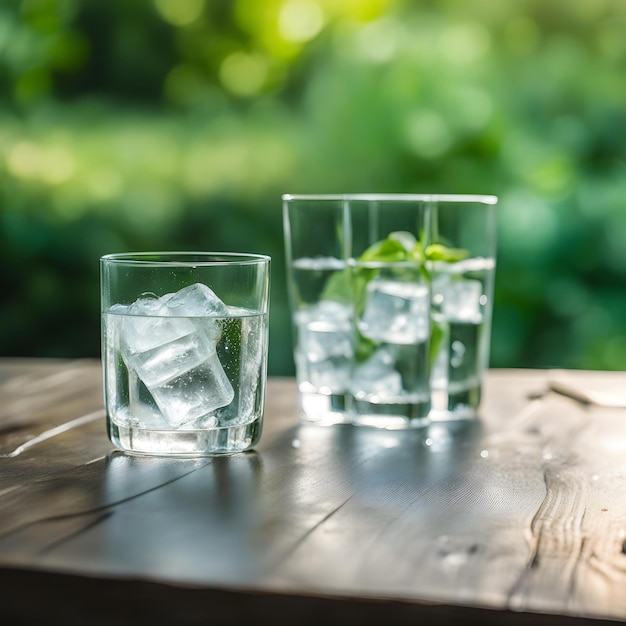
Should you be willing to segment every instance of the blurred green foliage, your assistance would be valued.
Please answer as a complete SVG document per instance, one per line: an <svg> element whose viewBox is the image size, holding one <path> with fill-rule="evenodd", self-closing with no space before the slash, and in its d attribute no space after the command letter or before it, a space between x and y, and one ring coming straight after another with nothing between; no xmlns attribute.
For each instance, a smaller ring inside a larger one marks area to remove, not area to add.
<svg viewBox="0 0 626 626"><path fill-rule="evenodd" d="M270 374L293 372L287 309L280 195L284 193L397 192L434 193L485 193L499 195L499 249L491 365L495 367L563 367L626 370L626 3L619 0L233 0L17 0L0 3L0 248L1 275L0 352L3 356L99 356L99 256L107 252L163 249L236 250L269 254L273 257Z"/></svg>

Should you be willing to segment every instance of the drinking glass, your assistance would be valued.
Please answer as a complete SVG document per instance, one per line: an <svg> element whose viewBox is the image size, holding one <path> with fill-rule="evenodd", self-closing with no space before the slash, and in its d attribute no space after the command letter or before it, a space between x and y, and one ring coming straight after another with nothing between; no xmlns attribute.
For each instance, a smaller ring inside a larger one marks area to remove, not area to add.
<svg viewBox="0 0 626 626"><path fill-rule="evenodd" d="M283 210L289 297L292 320L295 367L300 407L303 419L323 424L348 423L392 429L422 427L428 424L431 405L429 378L430 367L431 301L430 283L423 252L429 244L431 204L429 197L397 194L349 194L345 195L283 195Z"/></svg>
<svg viewBox="0 0 626 626"><path fill-rule="evenodd" d="M241 452L254 446L261 436L265 395L268 342L269 281L270 258L264 255L203 252L141 252L105 255L100 260L102 329L103 383L109 438L116 447L129 453L181 456L205 456Z"/></svg>
<svg viewBox="0 0 626 626"><path fill-rule="evenodd" d="M427 267L432 280L433 314L433 325L431 345L432 365L431 381L432 393L431 420L444 420L477 417L481 400L483 380L489 361L497 239L496 196L439 195L432 198L431 244L427 259Z"/></svg>

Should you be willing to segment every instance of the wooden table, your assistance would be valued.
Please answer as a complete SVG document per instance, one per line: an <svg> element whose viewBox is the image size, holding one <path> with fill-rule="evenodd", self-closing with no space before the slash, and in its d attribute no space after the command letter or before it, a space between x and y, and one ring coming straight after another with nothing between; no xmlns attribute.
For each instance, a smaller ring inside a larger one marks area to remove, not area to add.
<svg viewBox="0 0 626 626"><path fill-rule="evenodd" d="M254 452L234 456L186 460L127 456L114 450L106 437L99 362L0 358L0 624L136 624L354 624L426 624L437 623L526 624L602 623L626 620L626 409L592 407L547 390L547 370L491 370L486 381L483 413L480 421L434 424L428 430L397 432L343 426L321 427L299 424L293 379L270 378L263 438ZM622 373L571 372L578 382L623 383Z"/></svg>

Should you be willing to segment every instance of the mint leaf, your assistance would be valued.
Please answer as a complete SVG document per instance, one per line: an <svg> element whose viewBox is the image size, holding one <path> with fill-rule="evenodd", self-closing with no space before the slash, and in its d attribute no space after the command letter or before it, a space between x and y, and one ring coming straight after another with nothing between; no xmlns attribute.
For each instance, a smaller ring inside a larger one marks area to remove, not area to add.
<svg viewBox="0 0 626 626"><path fill-rule="evenodd" d="M406 252L409 254L418 243L417 239L413 234L408 231L395 231L390 233L387 239L400 243Z"/></svg>
<svg viewBox="0 0 626 626"><path fill-rule="evenodd" d="M467 258L469 255L469 250L458 248L451 248L447 247L442 244L432 244L426 247L425 254L426 259L434 261L442 261L451 263L460 261Z"/></svg>
<svg viewBox="0 0 626 626"><path fill-rule="evenodd" d="M448 330L448 324L444 321L438 321L431 316L431 326L430 345L429 362L431 369L434 365L434 363L442 346Z"/></svg>
<svg viewBox="0 0 626 626"><path fill-rule="evenodd" d="M387 238L374 244L365 250L359 258L360 261L369 262L397 262L406 260L407 253L401 242L395 239Z"/></svg>
<svg viewBox="0 0 626 626"><path fill-rule="evenodd" d="M352 287L351 272L349 266L345 268L332 274L325 284L324 289L321 295L321 300L330 300L349 305L352 301Z"/></svg>

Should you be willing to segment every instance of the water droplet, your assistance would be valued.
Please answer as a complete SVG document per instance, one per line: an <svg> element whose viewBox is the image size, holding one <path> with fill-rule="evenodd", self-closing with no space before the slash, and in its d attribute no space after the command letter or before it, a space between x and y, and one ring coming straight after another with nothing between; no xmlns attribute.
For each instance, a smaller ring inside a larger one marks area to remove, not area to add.
<svg viewBox="0 0 626 626"><path fill-rule="evenodd" d="M301 444L300 440L298 439L294 439L292 442L292 447L298 449L296 448L300 448Z"/></svg>
<svg viewBox="0 0 626 626"><path fill-rule="evenodd" d="M445 555L444 559L447 565L454 568L457 568L466 563L467 559L467 555L461 552L452 552Z"/></svg>
<svg viewBox="0 0 626 626"><path fill-rule="evenodd" d="M443 564L448 568L453 569L457 569L464 565L472 556L479 551L480 547L478 544L466 544L456 541L445 535L437 537L438 548L437 551L438 556L441 557Z"/></svg>
<svg viewBox="0 0 626 626"><path fill-rule="evenodd" d="M429 447L432 446L434 442L432 438L428 437L430 438L426 438L424 442L424 445Z"/></svg>
<svg viewBox="0 0 626 626"><path fill-rule="evenodd" d="M487 450L481 450L480 454L481 458L485 459L489 457L489 451Z"/></svg>
<svg viewBox="0 0 626 626"><path fill-rule="evenodd" d="M450 349L450 365L455 368L460 367L463 363L464 358L466 351L466 346L461 342L456 340L451 343Z"/></svg>
<svg viewBox="0 0 626 626"><path fill-rule="evenodd" d="M544 452L543 455L543 459L547 461L552 460L553 456L550 452Z"/></svg>

